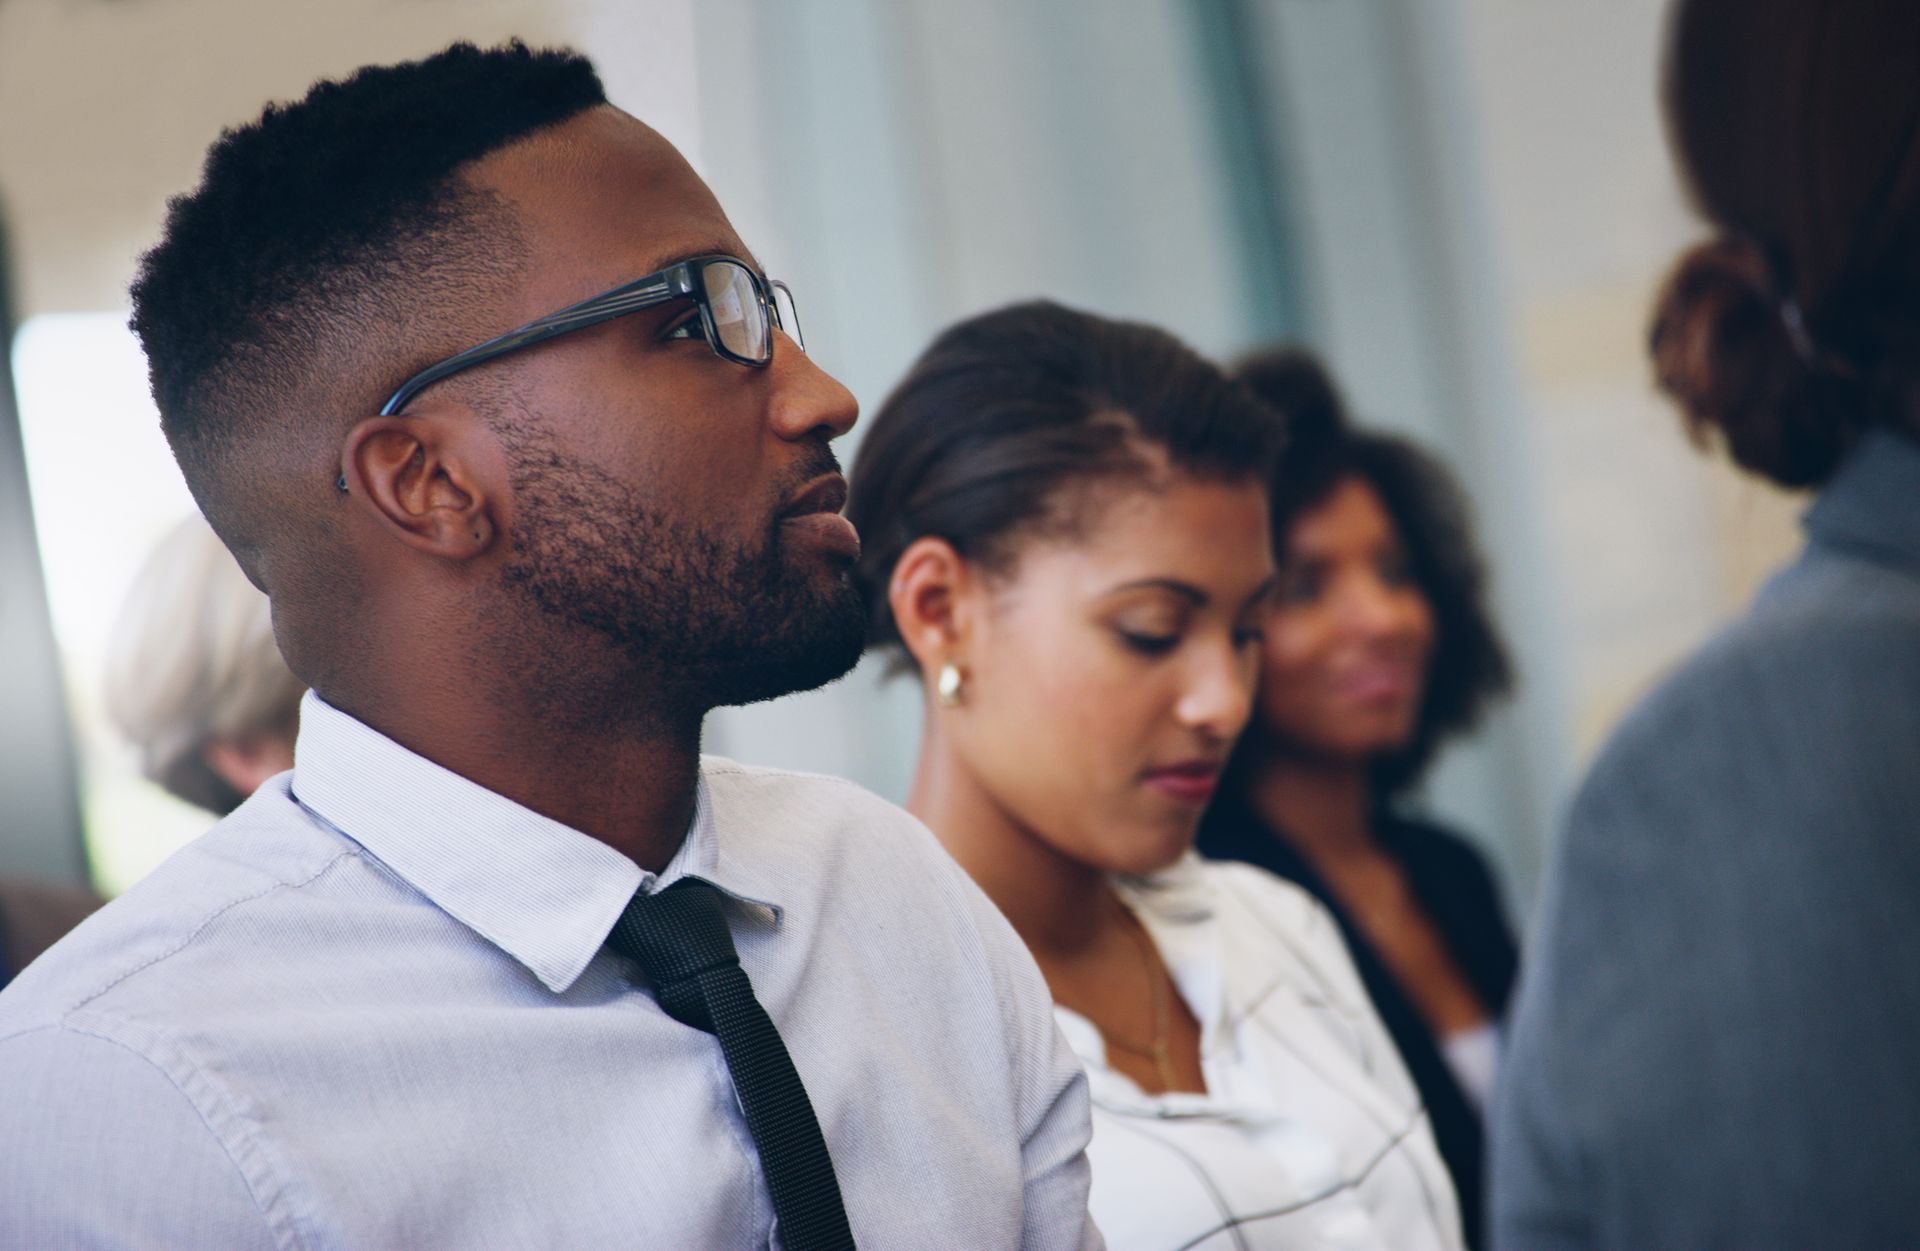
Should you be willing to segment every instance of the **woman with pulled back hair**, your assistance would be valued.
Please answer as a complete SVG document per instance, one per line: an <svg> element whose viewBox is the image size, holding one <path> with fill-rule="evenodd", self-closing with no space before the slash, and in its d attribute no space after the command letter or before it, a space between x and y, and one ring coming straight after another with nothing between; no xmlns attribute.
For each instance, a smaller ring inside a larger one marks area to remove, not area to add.
<svg viewBox="0 0 1920 1251"><path fill-rule="evenodd" d="M1913 1040L1920 1027L1920 7L1909 0L1681 0L1672 13L1665 74L1666 112L1681 171L1713 235L1680 258L1658 301L1651 338L1656 376L1699 440L1722 442L1739 465L1784 485L1816 487L1803 554L1764 588L1746 614L1671 677L1621 725L1574 803L1515 1011L1493 1135L1496 1245L1517 1248L1892 1248L1920 1240L1920 1071Z"/></svg>
<svg viewBox="0 0 1920 1251"><path fill-rule="evenodd" d="M1331 916L1299 887L1249 865L1205 862L1190 852L1197 826L1253 704L1263 615L1274 578L1266 475L1280 441L1277 416L1165 331L1036 302L971 317L939 335L873 418L854 467L847 513L866 540L857 572L872 611L870 639L918 677L926 704L917 773L907 802L1025 939L1054 996L1060 1028L1087 1069L1093 1108L1091 1212L1114 1251L1238 1248L1248 1251L1453 1251L1461 1246L1458 1208L1417 1090L1376 1015Z"/></svg>

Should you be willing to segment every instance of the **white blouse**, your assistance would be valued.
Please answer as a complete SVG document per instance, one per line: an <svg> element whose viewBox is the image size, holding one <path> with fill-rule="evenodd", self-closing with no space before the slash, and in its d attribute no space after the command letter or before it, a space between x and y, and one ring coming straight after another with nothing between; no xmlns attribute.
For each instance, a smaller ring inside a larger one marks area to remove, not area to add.
<svg viewBox="0 0 1920 1251"><path fill-rule="evenodd" d="M1079 1014L1056 1007L1062 1031L1087 1068L1094 1107L1092 1212L1113 1251L1282 1251L1363 1248L1372 1251L1459 1251L1463 1246L1458 1205L1416 1089L1372 1008L1331 916L1304 891L1262 869L1188 856L1158 876L1120 881L1121 895L1150 932L1185 1002L1201 1026L1201 1062L1208 1093L1148 1094L1110 1065L1097 1027Z"/></svg>

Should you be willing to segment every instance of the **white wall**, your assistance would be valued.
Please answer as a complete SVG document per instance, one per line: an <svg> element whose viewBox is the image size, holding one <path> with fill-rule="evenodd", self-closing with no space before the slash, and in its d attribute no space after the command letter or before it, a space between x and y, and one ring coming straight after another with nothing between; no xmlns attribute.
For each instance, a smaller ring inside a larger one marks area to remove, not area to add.
<svg viewBox="0 0 1920 1251"><path fill-rule="evenodd" d="M460 37L487 44L509 37L578 44L597 58L615 102L646 116L677 142L697 142L691 51L692 0L628 0L608 5L579 0L185 0L134 4L119 0L3 0L0 4L0 191L14 238L17 314L119 308L138 252L156 240L167 196L192 188L205 150L223 127L251 120L268 100L298 97L316 78L340 75L364 64L424 55Z"/></svg>
<svg viewBox="0 0 1920 1251"><path fill-rule="evenodd" d="M1733 471L1722 457L1702 458L1686 443L1674 410L1653 391L1644 345L1654 294L1675 254L1702 234L1672 172L1657 104L1657 78L1665 5L1661 0L1609 0L1605 5L1541 4L1526 0L1472 0L1460 7L1474 111L1485 137L1486 194L1507 322L1533 432L1530 471L1542 500L1555 593L1570 628L1563 662L1575 745L1584 756L1653 680L1747 601L1759 580L1796 548L1799 500Z"/></svg>

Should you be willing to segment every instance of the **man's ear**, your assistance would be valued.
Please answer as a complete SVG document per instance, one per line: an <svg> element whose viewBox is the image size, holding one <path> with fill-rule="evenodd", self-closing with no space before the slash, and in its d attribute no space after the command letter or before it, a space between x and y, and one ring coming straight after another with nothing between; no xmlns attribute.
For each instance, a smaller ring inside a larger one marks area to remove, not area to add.
<svg viewBox="0 0 1920 1251"><path fill-rule="evenodd" d="M983 591L978 573L944 538L922 537L909 545L895 564L888 588L889 603L898 633L923 672L931 673L950 661L964 666L980 609L976 599Z"/></svg>
<svg viewBox="0 0 1920 1251"><path fill-rule="evenodd" d="M454 561L479 557L493 547L499 533L499 508L504 479L500 472L498 447L482 421L466 414L375 417L360 422L348 433L342 451L341 480L348 494L360 499L389 534L420 551Z"/></svg>

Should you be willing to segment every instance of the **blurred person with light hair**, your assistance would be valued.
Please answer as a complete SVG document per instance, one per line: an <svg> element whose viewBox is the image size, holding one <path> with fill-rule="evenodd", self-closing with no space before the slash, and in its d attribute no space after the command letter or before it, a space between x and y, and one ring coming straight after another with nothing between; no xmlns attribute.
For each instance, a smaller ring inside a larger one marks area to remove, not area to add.
<svg viewBox="0 0 1920 1251"><path fill-rule="evenodd" d="M136 578L116 622L109 655L105 698L112 721L140 750L144 774L180 799L223 815L233 810L267 778L292 767L302 683L287 669L274 639L268 600L249 581L202 516L185 518L157 545Z"/></svg>
<svg viewBox="0 0 1920 1251"><path fill-rule="evenodd" d="M1913 1038L1920 1027L1920 305L1920 10L1909 0L1684 0L1673 8L1665 72L1666 117L1679 168L1711 235L1680 255L1659 299L1650 336L1655 376L1697 436L1722 442L1738 465L1784 486L1820 489L1803 522L1808 544L1734 622L1633 710L1599 757L1572 807L1516 1002L1493 1128L1493 1226L1497 1246L1537 1251L1607 1248L1871 1249L1913 1246L1920 1237L1920 1067Z"/></svg>

